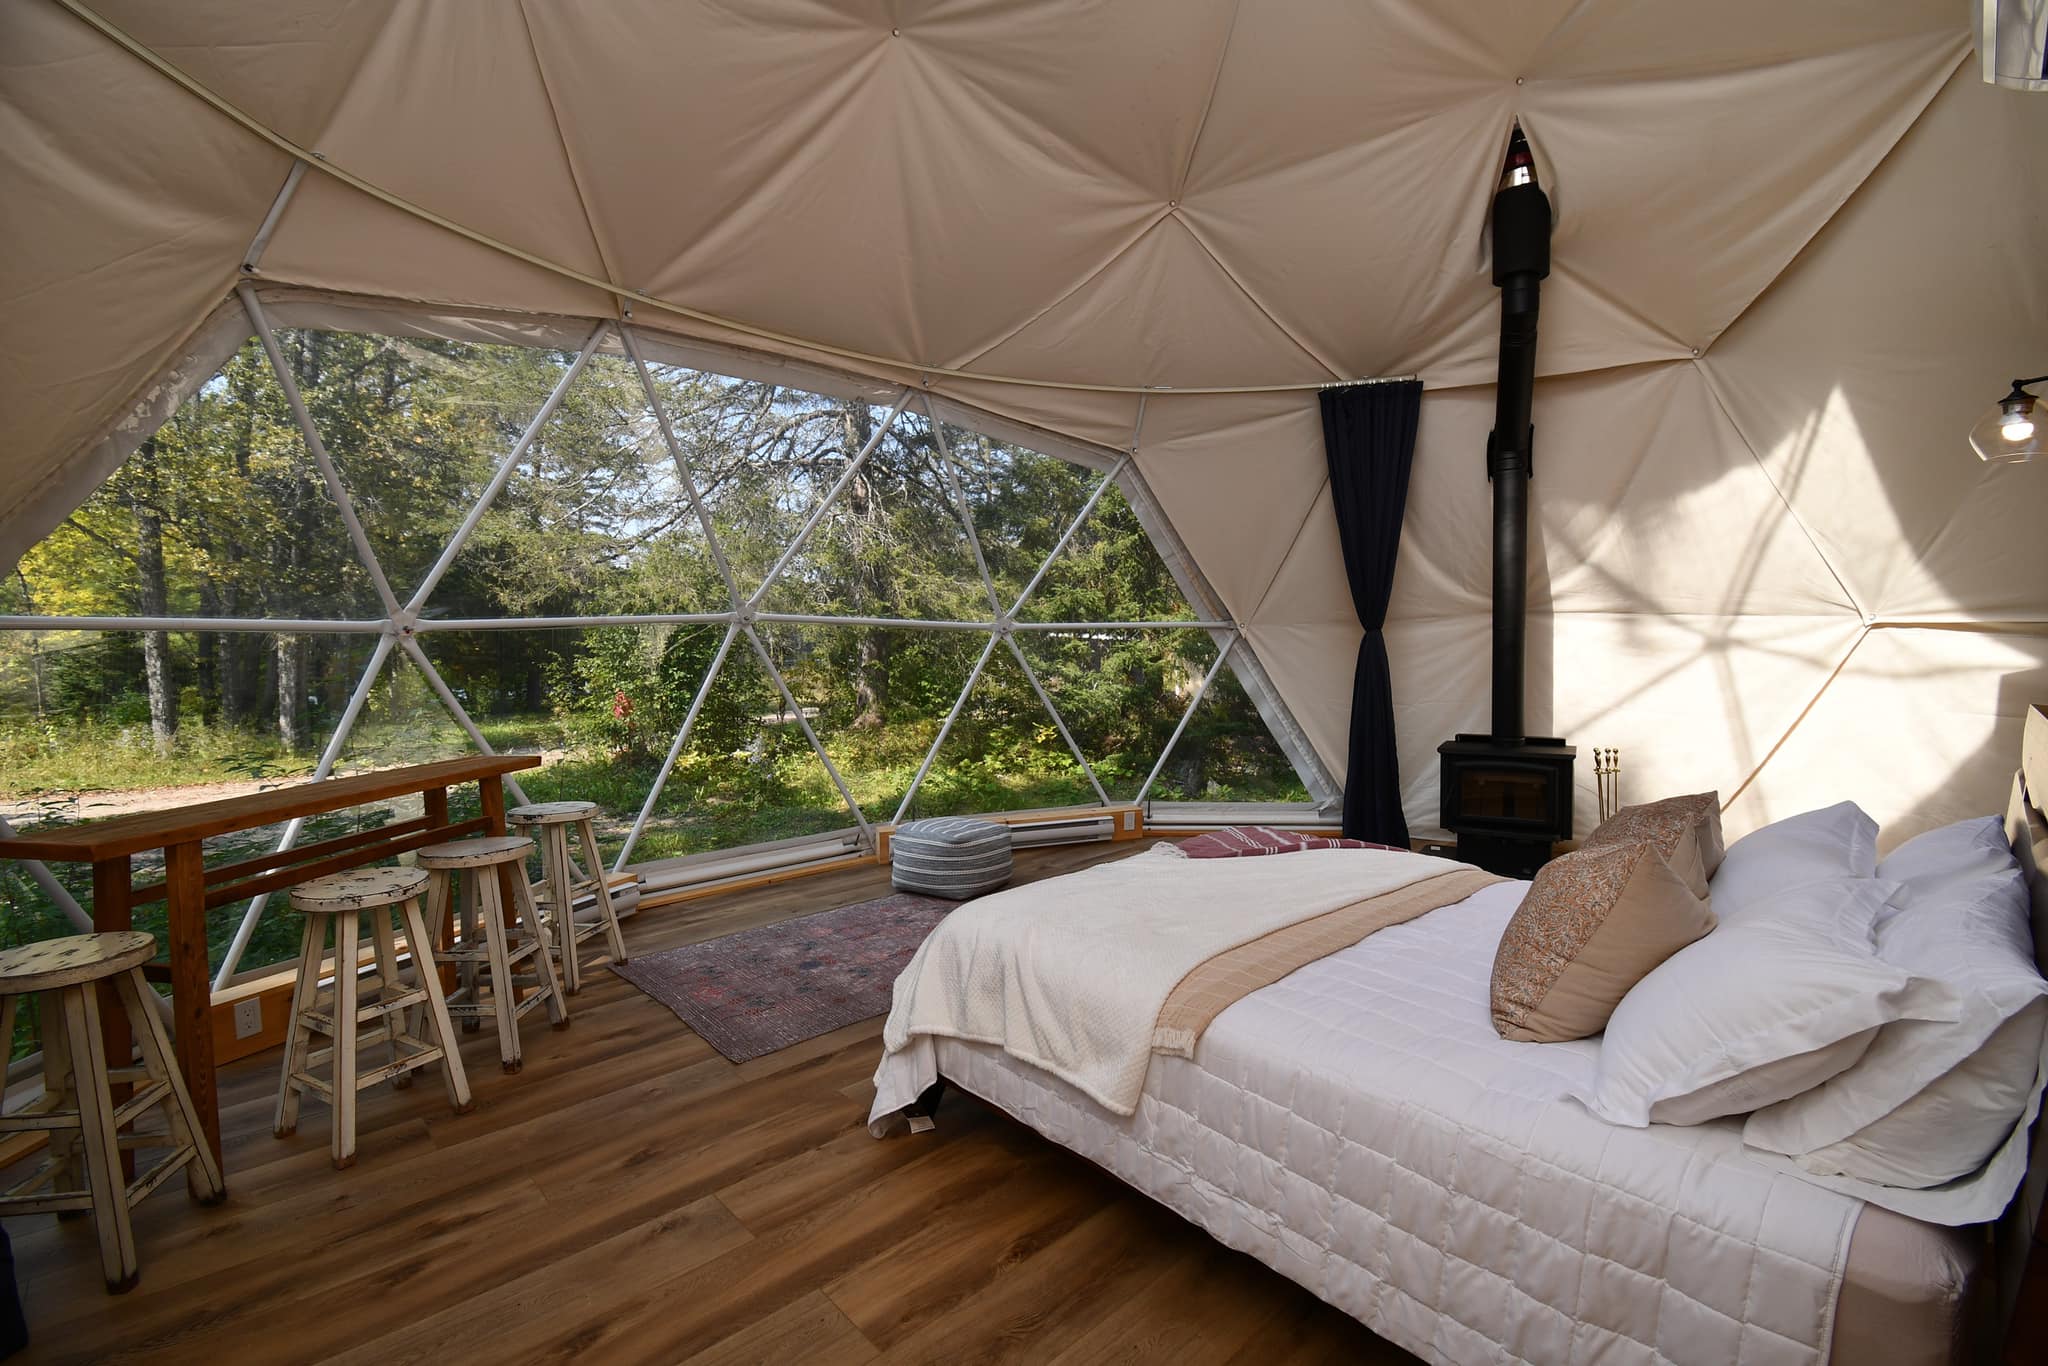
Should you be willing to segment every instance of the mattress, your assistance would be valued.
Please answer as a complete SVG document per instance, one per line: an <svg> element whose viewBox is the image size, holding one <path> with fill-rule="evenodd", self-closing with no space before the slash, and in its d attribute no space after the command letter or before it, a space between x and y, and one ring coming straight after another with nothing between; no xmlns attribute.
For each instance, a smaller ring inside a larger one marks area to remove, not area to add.
<svg viewBox="0 0 2048 1366"><path fill-rule="evenodd" d="M1060 1080L987 1045L922 1037L882 1061L873 1124L878 1134L940 1074L1166 1204L1229 1246L1248 1252L1425 1360L1447 1362L1821 1363L1948 1361L1971 1271L1966 1237L1893 1216L1858 1234L1862 1202L1762 1166L1742 1153L1739 1121L1634 1130L1605 1125L1564 1094L1592 1076L1598 1044L1518 1044L1499 1039L1486 1013L1491 951L1527 884L1508 882L1379 934L1247 996L1218 1016L1189 1058L1156 1057L1135 1114L1119 1118ZM1849 1311L1880 1329L1874 1338L1856 1332ZM1858 1281L1851 1258L1878 1269Z"/></svg>

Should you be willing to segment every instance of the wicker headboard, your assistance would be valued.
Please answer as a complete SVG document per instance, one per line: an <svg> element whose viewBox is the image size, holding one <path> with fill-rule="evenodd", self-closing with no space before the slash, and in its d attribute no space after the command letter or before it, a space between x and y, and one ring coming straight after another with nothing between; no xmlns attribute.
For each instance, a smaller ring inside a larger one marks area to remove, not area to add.
<svg viewBox="0 0 2048 1366"><path fill-rule="evenodd" d="M2024 724L2020 772L2016 773L2006 819L2007 837L2029 881L2036 962L2048 976L2048 810L2048 713L2048 707L2039 704L2029 707ZM2029 1253L2048 1256L2048 1231L2043 1219L2044 1195L2048 1195L2048 1118L2036 1118L2028 1173L2017 1197L1996 1228L2001 1321L2008 1324Z"/></svg>

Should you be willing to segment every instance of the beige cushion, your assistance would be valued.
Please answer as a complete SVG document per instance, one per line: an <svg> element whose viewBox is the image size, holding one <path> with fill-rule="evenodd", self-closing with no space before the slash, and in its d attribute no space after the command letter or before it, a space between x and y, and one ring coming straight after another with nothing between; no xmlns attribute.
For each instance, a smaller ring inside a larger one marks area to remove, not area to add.
<svg viewBox="0 0 2048 1366"><path fill-rule="evenodd" d="M1544 865L1503 935L1496 953L1491 984L1491 1014L1498 1033L1512 1041L1551 1042L1582 1038L1602 1031L1619 1000L1643 977L1672 954L1708 933L1717 922L1706 904L1652 842L1583 848Z"/></svg>
<svg viewBox="0 0 2048 1366"><path fill-rule="evenodd" d="M1621 809L1582 842L1584 848L1643 842L1653 843L1700 898L1709 896L1708 881L1719 867L1724 853L1718 792L1708 792L1676 797Z"/></svg>

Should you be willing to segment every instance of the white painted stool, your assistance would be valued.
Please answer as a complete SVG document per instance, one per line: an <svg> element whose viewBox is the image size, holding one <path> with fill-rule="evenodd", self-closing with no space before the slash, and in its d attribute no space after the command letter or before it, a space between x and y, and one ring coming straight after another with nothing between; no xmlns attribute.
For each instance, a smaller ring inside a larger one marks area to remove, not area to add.
<svg viewBox="0 0 2048 1366"><path fill-rule="evenodd" d="M534 889L553 929L565 990L572 995L580 990L581 976L577 945L601 931L606 937L611 960L615 965L628 961L617 914L596 843L593 819L598 805L587 801L561 801L516 807L506 813L510 824L534 830L541 841L543 879ZM569 842L572 827L582 847L585 868L579 868L572 859ZM580 920L574 909L578 897L592 897L588 918Z"/></svg>
<svg viewBox="0 0 2048 1366"><path fill-rule="evenodd" d="M449 1010L468 1033L479 1029L486 1014L496 1021L503 1070L516 1074L523 1065L518 1019L538 1006L545 1006L552 1027L565 1028L568 1022L544 924L527 883L523 862L536 846L532 840L514 835L456 840L424 847L416 852L417 866L428 870L427 917L440 944L454 909L455 946L436 950L440 963L460 965L460 986L449 998ZM503 891L509 885L517 924L509 924ZM531 958L531 974L518 977L517 968ZM480 991L480 979L488 976L489 994ZM523 1000L518 994L521 986L531 988Z"/></svg>
<svg viewBox="0 0 2048 1366"><path fill-rule="evenodd" d="M430 876L422 869L377 867L350 870L315 879L291 888L291 903L306 919L286 1041L286 1054L275 1112L274 1131L280 1138L296 1131L301 1094L308 1089L330 1100L333 1165L340 1170L355 1164L357 1092L389 1079L398 1088L409 1084L412 1070L441 1060L451 1104L458 1115L474 1109L419 899ZM419 982L407 988L400 979L391 916L395 908L403 921ZM376 975L362 980L357 972L360 917L367 912L376 961ZM386 1041L389 1061L366 1071L359 1068L359 1044ZM319 990L329 922L334 930L334 981L329 992ZM429 1038L418 1037L412 1027L412 1008L417 1005ZM318 1032L331 1040L329 1048L314 1050L312 1036ZM313 1073L322 1062L330 1064L326 1080ZM376 1022L372 1033L358 1031L364 1022Z"/></svg>
<svg viewBox="0 0 2048 1366"><path fill-rule="evenodd" d="M0 1133L47 1130L50 1156L32 1175L0 1197L0 1214L92 1212L108 1290L118 1293L133 1288L140 1274L129 1210L181 1168L187 1171L188 1191L204 1204L218 1203L226 1194L219 1167L205 1139L140 967L154 956L154 938L144 931L67 936L0 951L0 1040L12 1040L18 997L42 992L41 1036L45 1089L41 1100L0 1120ZM109 1067L105 1057L98 987L103 980L112 984L140 1049L140 1066ZM121 1153L160 1148L164 1154L131 1182L123 1178ZM166 1123L162 1133L120 1132L157 1107ZM110 1087L132 1083L131 1096L115 1106Z"/></svg>

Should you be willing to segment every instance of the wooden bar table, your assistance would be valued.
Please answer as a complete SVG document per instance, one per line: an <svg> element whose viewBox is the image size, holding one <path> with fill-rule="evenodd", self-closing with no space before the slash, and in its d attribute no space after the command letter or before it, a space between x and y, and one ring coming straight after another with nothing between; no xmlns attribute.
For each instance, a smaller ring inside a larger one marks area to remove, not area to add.
<svg viewBox="0 0 2048 1366"><path fill-rule="evenodd" d="M0 838L0 857L93 865L93 920L97 931L130 930L133 906L166 900L168 969L152 964L145 974L171 983L176 1052L196 1110L217 1159L221 1149L214 1057L206 912L212 908L467 834L505 834L504 774L540 765L538 755L479 755L338 778L320 779L228 799L80 824L53 831ZM424 815L341 837L205 868L203 839L414 794L423 796ZM482 815L461 821L449 820L448 788L476 781ZM126 1067L132 1047L124 1021L117 1011L107 1016L106 1041L110 1063ZM134 886L131 858L154 848L165 851L164 881Z"/></svg>

